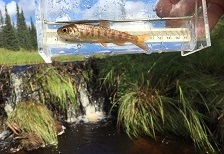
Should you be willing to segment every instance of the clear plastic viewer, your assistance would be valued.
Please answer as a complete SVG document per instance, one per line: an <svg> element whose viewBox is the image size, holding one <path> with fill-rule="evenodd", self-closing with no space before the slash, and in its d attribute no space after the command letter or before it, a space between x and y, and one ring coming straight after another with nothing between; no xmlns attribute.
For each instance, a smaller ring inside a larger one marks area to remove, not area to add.
<svg viewBox="0 0 224 154"><path fill-rule="evenodd" d="M36 0L36 20L38 47L38 52L47 63L51 63L51 58L54 57L69 55L84 55L88 56L100 54L112 55L117 54L144 53L149 54L155 52L175 52L179 51L184 56L198 51L211 45L210 36L207 17L206 0L197 0L202 2L202 6L197 6L197 1L195 1L194 10L190 16L183 16L179 15L174 17L164 18L160 18L156 15L155 8L157 0L79 0ZM75 41L68 41L64 40L58 36L57 31L60 27L71 24L87 24L99 26L104 22L108 23L108 29L112 29L119 32L123 32L135 36L145 34L149 34L148 40L144 40L148 47L148 52L142 49L130 42L126 42L122 45L115 44L110 42L106 45L102 45L101 42ZM198 37L196 33L197 30L196 23L200 20L204 22L200 27L204 33ZM166 23L171 21L179 23L175 26L167 26Z"/></svg>

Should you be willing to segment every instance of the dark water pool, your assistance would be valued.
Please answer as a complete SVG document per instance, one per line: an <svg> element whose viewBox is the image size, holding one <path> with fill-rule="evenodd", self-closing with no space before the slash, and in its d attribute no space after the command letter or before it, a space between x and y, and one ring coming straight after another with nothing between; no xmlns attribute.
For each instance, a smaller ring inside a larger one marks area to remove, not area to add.
<svg viewBox="0 0 224 154"><path fill-rule="evenodd" d="M152 140L144 138L132 140L125 134L117 131L116 125L112 122L104 121L105 122L94 123L96 124L86 123L78 124L71 126L67 126L64 134L59 137L59 143L57 147L49 147L27 152L28 151L21 151L15 153L17 154L76 154L191 154L198 153L194 149L193 145L182 142L184 141L169 138L161 139L156 142ZM5 151L0 151L1 154L10 153Z"/></svg>

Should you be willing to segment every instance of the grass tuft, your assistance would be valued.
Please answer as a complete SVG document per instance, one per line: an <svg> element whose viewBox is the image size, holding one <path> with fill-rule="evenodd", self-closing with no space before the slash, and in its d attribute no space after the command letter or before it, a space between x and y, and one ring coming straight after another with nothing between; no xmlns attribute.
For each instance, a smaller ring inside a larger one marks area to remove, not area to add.
<svg viewBox="0 0 224 154"><path fill-rule="evenodd" d="M55 125L55 121L52 117L52 115L48 109L43 104L30 101L28 102L20 102L17 106L16 108L7 119L7 123L18 127L13 127L16 129L14 130L19 130L19 135L23 135L25 133L29 133L34 134L38 137L44 140L45 144L48 145L54 145L58 143Z"/></svg>
<svg viewBox="0 0 224 154"><path fill-rule="evenodd" d="M196 147L203 151L214 152L218 149L220 145L224 144L223 136L224 132L224 109L223 104L224 82L223 78L224 72L224 65L223 60L224 54L223 35L220 34L224 29L222 27L212 33L213 43L212 47L206 49L186 57L181 57L179 53L167 53L147 55L138 54L126 55L121 55L113 57L108 57L98 63L100 83L103 89L107 91L111 97L112 109L118 108L118 119L117 123L119 128L123 127L126 133L131 137L139 137L147 135L155 139L162 135L164 136L172 134L193 141Z"/></svg>
<svg viewBox="0 0 224 154"><path fill-rule="evenodd" d="M32 84L36 83L37 84L42 88L40 89L44 92L41 93L41 101L43 101L43 103L55 103L53 104L60 106L65 112L68 108L68 103L72 104L75 109L76 107L76 86L74 81L73 83L73 79L69 75L59 71L55 67L51 66L47 66L49 67L44 67L37 72L36 76L35 81L32 82Z"/></svg>

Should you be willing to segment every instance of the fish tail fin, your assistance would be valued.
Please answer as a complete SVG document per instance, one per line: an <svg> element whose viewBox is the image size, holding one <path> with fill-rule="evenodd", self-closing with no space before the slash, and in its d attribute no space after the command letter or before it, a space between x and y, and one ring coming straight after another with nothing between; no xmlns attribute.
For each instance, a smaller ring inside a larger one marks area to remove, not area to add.
<svg viewBox="0 0 224 154"><path fill-rule="evenodd" d="M148 34L141 34L143 35L139 35L135 36L137 37L136 41L132 42L134 44L142 49L146 51L149 51L148 45L144 42L147 41L150 37L150 35Z"/></svg>

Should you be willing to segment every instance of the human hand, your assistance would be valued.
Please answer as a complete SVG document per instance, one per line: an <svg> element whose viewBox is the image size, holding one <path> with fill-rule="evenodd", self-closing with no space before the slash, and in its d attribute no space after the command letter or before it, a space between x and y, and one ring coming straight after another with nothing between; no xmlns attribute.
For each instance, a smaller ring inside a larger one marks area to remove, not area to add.
<svg viewBox="0 0 224 154"><path fill-rule="evenodd" d="M193 0L159 0L156 7L156 12L159 17L178 17L191 15L195 8L195 1ZM208 16L210 31L215 26L219 19L224 13L224 0L207 0L208 6L207 13L208 11ZM173 26L179 23L166 22L167 26ZM202 21L200 21L196 24L199 28L202 23ZM199 0L197 6L201 6L201 0L199 3Z"/></svg>

